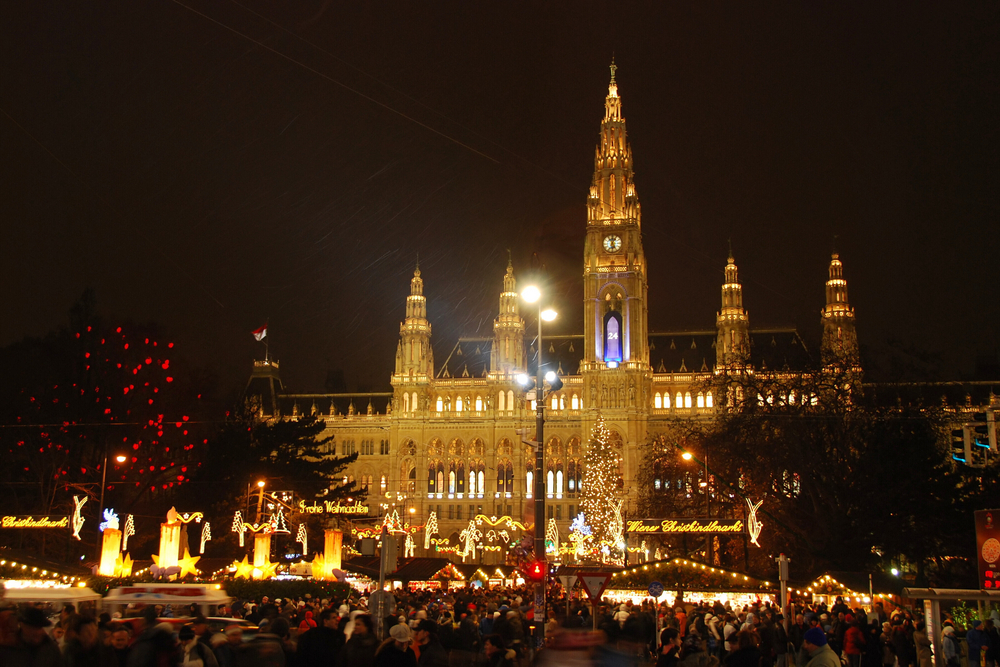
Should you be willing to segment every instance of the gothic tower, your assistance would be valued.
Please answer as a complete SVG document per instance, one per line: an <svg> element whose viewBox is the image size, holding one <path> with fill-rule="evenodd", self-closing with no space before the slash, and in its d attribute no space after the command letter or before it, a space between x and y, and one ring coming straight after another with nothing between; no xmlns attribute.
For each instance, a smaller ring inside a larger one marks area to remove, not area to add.
<svg viewBox="0 0 1000 667"><path fill-rule="evenodd" d="M717 314L716 364L719 370L747 363L749 355L748 315L743 306L742 287L738 279L737 268L731 250L725 272L725 279L722 289L722 308Z"/></svg>
<svg viewBox="0 0 1000 667"><path fill-rule="evenodd" d="M494 341L492 346L490 371L497 374L512 375L525 369L525 358L523 345L525 325L519 314L519 301L516 289L516 281L510 260L503 281L503 288L499 300L499 312L494 324Z"/></svg>
<svg viewBox="0 0 1000 667"><path fill-rule="evenodd" d="M418 265L411 280L411 293L407 298L405 319L400 328L400 341L397 347L394 372L391 381L394 388L394 397L396 409L403 413L414 412L422 408L422 404L426 399L426 390L434 374L433 365L433 355L430 342L431 326L427 319L426 306L426 299L423 294L423 283Z"/></svg>
<svg viewBox="0 0 1000 667"><path fill-rule="evenodd" d="M855 314L848 301L847 283L843 276L843 267L838 254L833 253L829 268L829 278L826 283L826 305L822 313L823 334L822 343L822 361L826 365L839 363L854 366L859 365L858 345L855 327Z"/></svg>
<svg viewBox="0 0 1000 667"><path fill-rule="evenodd" d="M619 367L640 370L649 368L647 325L647 269L641 242L641 213L634 183L632 150L626 139L626 130L615 78L616 67L612 62L610 82L595 160L595 168L587 204L588 208L587 230L584 255L585 305L585 353L582 369L592 371Z"/></svg>

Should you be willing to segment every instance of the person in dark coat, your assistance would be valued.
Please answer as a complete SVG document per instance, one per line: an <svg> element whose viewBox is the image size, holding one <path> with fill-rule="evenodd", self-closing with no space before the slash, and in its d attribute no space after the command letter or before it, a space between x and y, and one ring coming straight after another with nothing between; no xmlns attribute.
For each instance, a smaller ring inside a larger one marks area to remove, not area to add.
<svg viewBox="0 0 1000 667"><path fill-rule="evenodd" d="M375 653L379 645L377 638L374 633L374 627L371 615L357 615L354 621L354 629L350 638L340 651L337 664L346 667L373 667L375 660Z"/></svg>
<svg viewBox="0 0 1000 667"><path fill-rule="evenodd" d="M761 660L761 653L757 646L756 638L753 632L749 630L741 630L730 637L730 647L731 651L726 657L724 663L726 667L759 667ZM735 637L735 650L733 650L733 640Z"/></svg>
<svg viewBox="0 0 1000 667"><path fill-rule="evenodd" d="M62 655L56 643L44 629L52 625L41 609L31 607L23 610L19 616L19 628L14 638L13 645L0 646L0 657L4 666L45 667L60 667L64 664Z"/></svg>
<svg viewBox="0 0 1000 667"><path fill-rule="evenodd" d="M157 623L158 614L155 607L147 607L142 614L144 628L129 653L127 667L163 667L176 664L177 660L177 649L172 635L172 631L161 627Z"/></svg>
<svg viewBox="0 0 1000 667"><path fill-rule="evenodd" d="M333 664L338 654L345 644L344 632L340 627L340 617L336 611L328 608L320 612L318 624L301 634L298 639L297 656L297 664L301 667L327 667Z"/></svg>
<svg viewBox="0 0 1000 667"><path fill-rule="evenodd" d="M417 625L414 642L419 648L419 657L417 663L422 667L448 667L448 653L443 646L437 635L438 625L431 620L423 619Z"/></svg>
<svg viewBox="0 0 1000 667"><path fill-rule="evenodd" d="M404 624L396 624L389 629L390 638L386 639L377 649L375 655L375 667L416 667L417 663L415 654L409 646L411 639L410 628Z"/></svg>
<svg viewBox="0 0 1000 667"><path fill-rule="evenodd" d="M668 627L661 632L660 646L657 656L656 667L675 667L679 661L679 656L680 648L682 643L677 629Z"/></svg>

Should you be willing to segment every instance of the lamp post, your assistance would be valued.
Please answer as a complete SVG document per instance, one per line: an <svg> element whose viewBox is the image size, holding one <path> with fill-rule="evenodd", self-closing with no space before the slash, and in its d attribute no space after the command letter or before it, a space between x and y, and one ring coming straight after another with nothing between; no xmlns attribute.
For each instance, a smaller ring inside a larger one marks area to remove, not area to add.
<svg viewBox="0 0 1000 667"><path fill-rule="evenodd" d="M553 321L558 315L553 309L541 309L541 292L537 287L529 286L524 289L521 296L528 303L538 303L538 314L537 359L535 383L536 418L536 449L534 487L535 530L534 549L536 561L546 561L544 528L545 521L544 431L544 383L542 356L543 352L542 337L542 321ZM544 646L544 631L546 607L545 579L535 584L535 612L534 616L538 643Z"/></svg>
<svg viewBox="0 0 1000 667"><path fill-rule="evenodd" d="M704 481L699 485L705 488L706 504L706 517L711 520L710 499L709 470L708 463L708 456L706 451L703 462L705 474ZM706 550L710 564L713 564L713 543L714 539L710 534L706 534L707 545ZM693 460L697 461L690 452L684 451L681 455L683 459L688 461Z"/></svg>
<svg viewBox="0 0 1000 667"><path fill-rule="evenodd" d="M109 454L107 444L105 444L102 468L102 479L99 506L98 522L103 521L103 517L106 483L106 471L108 463L108 458ZM127 459L126 455L118 454L114 459L119 463L124 463ZM97 540L97 557L100 561L101 553L101 541Z"/></svg>
<svg viewBox="0 0 1000 667"><path fill-rule="evenodd" d="M259 480L257 484L259 491L257 507L256 519L258 524L261 523L261 517L263 498L265 484L265 480Z"/></svg>

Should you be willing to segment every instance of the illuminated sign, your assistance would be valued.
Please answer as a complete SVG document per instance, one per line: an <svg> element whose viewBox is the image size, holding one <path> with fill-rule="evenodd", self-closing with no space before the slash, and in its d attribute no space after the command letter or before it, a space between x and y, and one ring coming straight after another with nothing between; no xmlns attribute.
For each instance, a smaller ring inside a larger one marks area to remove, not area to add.
<svg viewBox="0 0 1000 667"><path fill-rule="evenodd" d="M29 516L15 516L7 515L0 517L0 527L5 528L27 528L31 529L52 528L65 528L69 527L69 516L43 516L39 517Z"/></svg>
<svg viewBox="0 0 1000 667"><path fill-rule="evenodd" d="M369 512L369 507L357 502L352 505L342 505L338 502L330 501L325 501L321 504L306 505L304 500L299 502L299 510L308 514L344 514L367 515Z"/></svg>
<svg viewBox="0 0 1000 667"><path fill-rule="evenodd" d="M980 589L1000 589L1000 526L994 522L994 512L1000 518L1000 510L983 510L974 512L975 518L978 566Z"/></svg>
<svg viewBox="0 0 1000 667"><path fill-rule="evenodd" d="M745 525L742 519L657 519L631 520L627 521L626 532L650 534L708 533L742 533L745 529Z"/></svg>

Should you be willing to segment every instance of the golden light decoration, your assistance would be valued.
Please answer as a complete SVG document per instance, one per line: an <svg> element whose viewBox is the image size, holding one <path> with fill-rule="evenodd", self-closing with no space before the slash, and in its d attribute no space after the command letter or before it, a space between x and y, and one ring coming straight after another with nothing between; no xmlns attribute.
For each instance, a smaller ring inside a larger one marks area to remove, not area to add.
<svg viewBox="0 0 1000 667"><path fill-rule="evenodd" d="M188 574L195 576L201 572L196 567L197 562L200 560L200 556L191 557L188 548L185 548L183 557L178 560L177 565L181 570L178 576L179 578L183 578Z"/></svg>

